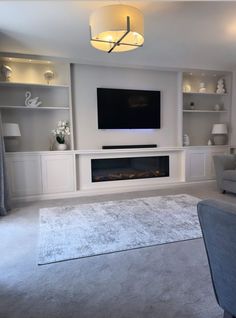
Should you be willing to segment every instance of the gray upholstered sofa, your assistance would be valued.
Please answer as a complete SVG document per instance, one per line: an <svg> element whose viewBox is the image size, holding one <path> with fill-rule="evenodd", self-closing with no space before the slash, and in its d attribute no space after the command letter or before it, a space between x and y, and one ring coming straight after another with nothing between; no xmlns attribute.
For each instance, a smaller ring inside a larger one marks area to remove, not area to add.
<svg viewBox="0 0 236 318"><path fill-rule="evenodd" d="M212 280L216 298L218 303L224 311L224 318L236 318L236 238L236 206L224 203L224 202L213 200L203 200L198 205L198 214L208 258ZM206 312L206 317L210 317L207 314Z"/></svg>
<svg viewBox="0 0 236 318"><path fill-rule="evenodd" d="M219 189L224 193L227 191L236 193L236 155L217 155L213 157L215 169L217 184Z"/></svg>

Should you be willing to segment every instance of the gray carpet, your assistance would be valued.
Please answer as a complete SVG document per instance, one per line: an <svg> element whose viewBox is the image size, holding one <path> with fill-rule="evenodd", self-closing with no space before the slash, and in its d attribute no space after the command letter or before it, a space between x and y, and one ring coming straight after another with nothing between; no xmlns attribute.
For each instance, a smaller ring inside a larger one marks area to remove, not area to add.
<svg viewBox="0 0 236 318"><path fill-rule="evenodd" d="M0 218L0 318L7 318L141 318L222 318L222 311L217 304L214 295L205 251L202 239L191 240L116 253L80 259L41 266L37 266L38 222L39 209L47 207L64 206L144 197L172 195L184 193L204 199L209 198L221 199L236 205L236 196L228 193L224 195L217 191L214 183L200 183L150 191L130 192L88 197L82 197L34 202L18 203L8 216Z"/></svg>
<svg viewBox="0 0 236 318"><path fill-rule="evenodd" d="M47 208L40 210L40 224L39 255L38 264L46 264L66 260L132 249L166 243L179 241L201 237L201 231L199 226L196 207L200 199L184 194L176 195L142 198L129 200L113 201L72 206Z"/></svg>

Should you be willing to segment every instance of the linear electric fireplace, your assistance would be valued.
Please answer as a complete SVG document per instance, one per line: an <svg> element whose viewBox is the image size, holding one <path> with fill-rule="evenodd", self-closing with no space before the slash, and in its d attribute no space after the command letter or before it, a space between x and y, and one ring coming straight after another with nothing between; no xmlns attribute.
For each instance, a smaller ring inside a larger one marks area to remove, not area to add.
<svg viewBox="0 0 236 318"><path fill-rule="evenodd" d="M149 157L134 157L122 158L100 159L91 159L92 177L92 182L112 181L134 179L152 178L169 177L169 156L153 156Z"/></svg>

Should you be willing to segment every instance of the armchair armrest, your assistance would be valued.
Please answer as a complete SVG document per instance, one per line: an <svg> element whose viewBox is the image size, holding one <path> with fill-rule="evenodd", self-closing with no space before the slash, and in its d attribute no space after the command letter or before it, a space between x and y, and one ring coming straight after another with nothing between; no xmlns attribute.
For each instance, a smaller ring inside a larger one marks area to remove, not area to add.
<svg viewBox="0 0 236 318"><path fill-rule="evenodd" d="M217 185L219 189L224 190L222 187L223 175L224 170L234 170L236 167L236 156L234 155L217 155L213 156L215 170L216 176Z"/></svg>

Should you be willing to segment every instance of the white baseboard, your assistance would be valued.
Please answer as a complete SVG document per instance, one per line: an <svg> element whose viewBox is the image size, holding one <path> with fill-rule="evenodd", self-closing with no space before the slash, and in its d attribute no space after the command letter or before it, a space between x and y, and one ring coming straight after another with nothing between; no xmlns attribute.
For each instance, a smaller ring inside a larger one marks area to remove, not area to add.
<svg viewBox="0 0 236 318"><path fill-rule="evenodd" d="M189 185L212 183L216 180L203 180L205 181L184 182L184 181L180 182L176 182L165 184L147 185L139 186L141 185L133 186L126 186L109 188L80 190L72 192L52 194L35 195L31 196L20 197L16 197L12 198L12 202L28 202L33 201L62 199L78 197L89 196L93 196L118 193L129 192L146 191L150 190L165 189L177 187L181 187Z"/></svg>

